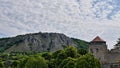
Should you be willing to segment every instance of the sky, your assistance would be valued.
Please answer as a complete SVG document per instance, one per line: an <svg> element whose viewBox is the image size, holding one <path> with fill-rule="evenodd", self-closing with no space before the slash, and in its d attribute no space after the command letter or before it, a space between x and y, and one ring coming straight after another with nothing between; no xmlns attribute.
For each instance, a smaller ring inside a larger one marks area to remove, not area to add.
<svg viewBox="0 0 120 68"><path fill-rule="evenodd" d="M115 45L118 38L120 38L120 15L120 0L0 0L0 38L6 37L10 37L22 34L30 33L43 32L50 32L63 33L68 36L88 41L91 41L94 37L99 36L106 41L107 41L108 47L109 49L113 48L113 45Z"/></svg>

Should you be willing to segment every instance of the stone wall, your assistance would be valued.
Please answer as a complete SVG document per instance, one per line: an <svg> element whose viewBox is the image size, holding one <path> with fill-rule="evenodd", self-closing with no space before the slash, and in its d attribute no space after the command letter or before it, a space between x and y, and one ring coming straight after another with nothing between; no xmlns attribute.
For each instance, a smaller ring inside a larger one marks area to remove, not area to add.
<svg viewBox="0 0 120 68"><path fill-rule="evenodd" d="M112 52L108 54L107 62L108 61L110 63L119 63L120 61L120 53L114 52Z"/></svg>
<svg viewBox="0 0 120 68"><path fill-rule="evenodd" d="M109 66L112 66L108 63L106 64L102 64L102 68L112 68Z"/></svg>
<svg viewBox="0 0 120 68"><path fill-rule="evenodd" d="M89 47L89 51L98 59L102 62L100 63L105 63L107 61L106 57L108 53L107 46L105 45L90 45Z"/></svg>

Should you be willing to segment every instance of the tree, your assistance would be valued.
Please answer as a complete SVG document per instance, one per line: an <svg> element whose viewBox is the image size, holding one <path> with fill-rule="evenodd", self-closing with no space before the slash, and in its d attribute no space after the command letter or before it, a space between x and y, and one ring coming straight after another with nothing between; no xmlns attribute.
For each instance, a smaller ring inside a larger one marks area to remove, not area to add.
<svg viewBox="0 0 120 68"><path fill-rule="evenodd" d="M18 65L17 63L17 68L24 68L26 63L27 63L28 59L29 58L22 58L24 59L20 59Z"/></svg>
<svg viewBox="0 0 120 68"><path fill-rule="evenodd" d="M78 59L76 63L76 68L101 68L101 65L99 61L97 60L99 59L94 58L94 56L90 54L85 54L87 55L84 55L79 58Z"/></svg>
<svg viewBox="0 0 120 68"><path fill-rule="evenodd" d="M51 57L52 59L52 54L48 52L46 52L42 54L42 57L46 58L45 59L50 61Z"/></svg>
<svg viewBox="0 0 120 68"><path fill-rule="evenodd" d="M65 66L65 68L75 68L75 61L72 60L68 62Z"/></svg>
<svg viewBox="0 0 120 68"><path fill-rule="evenodd" d="M48 66L44 58L40 57L31 57L29 58L28 59L28 60L25 65L25 68L48 68Z"/></svg>
<svg viewBox="0 0 120 68"><path fill-rule="evenodd" d="M54 68L58 67L56 64L56 62L59 62L55 59L51 59L48 63L48 68Z"/></svg>
<svg viewBox="0 0 120 68"><path fill-rule="evenodd" d="M78 53L82 55L84 55L88 53L88 51L84 49L78 49Z"/></svg>
<svg viewBox="0 0 120 68"><path fill-rule="evenodd" d="M12 68L16 68L19 63L19 62L20 61L16 60L12 62L11 66Z"/></svg>
<svg viewBox="0 0 120 68"><path fill-rule="evenodd" d="M69 47L65 48L65 52L68 58L69 57L75 58L77 55L77 49L76 48L72 46L67 46Z"/></svg>
<svg viewBox="0 0 120 68"><path fill-rule="evenodd" d="M70 57L68 57L68 58L63 60L61 64L60 64L58 68L75 68L75 59L74 59Z"/></svg>
<svg viewBox="0 0 120 68"><path fill-rule="evenodd" d="M4 65L3 61L0 59L0 68L5 68Z"/></svg>
<svg viewBox="0 0 120 68"><path fill-rule="evenodd" d="M66 53L65 54L64 50L62 50L57 54L56 63L57 64L55 64L57 68L58 68L58 67L61 63L63 60L67 58Z"/></svg>
<svg viewBox="0 0 120 68"><path fill-rule="evenodd" d="M53 59L54 58L57 58L59 53L63 52L63 50L59 50L55 52L52 54Z"/></svg>
<svg viewBox="0 0 120 68"><path fill-rule="evenodd" d="M117 42L118 43L114 45L115 49L119 49L120 51L120 37Z"/></svg>
<svg viewBox="0 0 120 68"><path fill-rule="evenodd" d="M59 54L58 52L57 59L64 60L66 57L67 59L66 53L63 51L62 50Z"/></svg>

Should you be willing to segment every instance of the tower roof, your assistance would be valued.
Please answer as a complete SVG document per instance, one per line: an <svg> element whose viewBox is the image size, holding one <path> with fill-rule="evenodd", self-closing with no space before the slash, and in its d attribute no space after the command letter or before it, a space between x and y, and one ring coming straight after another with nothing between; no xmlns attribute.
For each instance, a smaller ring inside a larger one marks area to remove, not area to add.
<svg viewBox="0 0 120 68"><path fill-rule="evenodd" d="M94 38L91 42L107 42L105 41L98 36Z"/></svg>

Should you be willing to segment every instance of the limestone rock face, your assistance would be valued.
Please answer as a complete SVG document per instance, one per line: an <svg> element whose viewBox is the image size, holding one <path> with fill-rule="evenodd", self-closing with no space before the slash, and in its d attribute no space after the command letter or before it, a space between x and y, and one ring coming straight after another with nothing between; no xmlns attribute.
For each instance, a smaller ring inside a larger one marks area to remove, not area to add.
<svg viewBox="0 0 120 68"><path fill-rule="evenodd" d="M10 52L12 51L17 52L32 51L39 51L37 52L46 51L55 51L61 49L62 49L67 46L71 45L73 46L77 46L73 41L72 39L68 37L63 34L55 33L36 33L32 34L20 35L12 38L4 39L0 39L0 47L1 47L0 51Z"/></svg>

